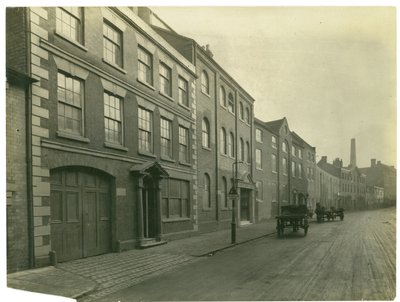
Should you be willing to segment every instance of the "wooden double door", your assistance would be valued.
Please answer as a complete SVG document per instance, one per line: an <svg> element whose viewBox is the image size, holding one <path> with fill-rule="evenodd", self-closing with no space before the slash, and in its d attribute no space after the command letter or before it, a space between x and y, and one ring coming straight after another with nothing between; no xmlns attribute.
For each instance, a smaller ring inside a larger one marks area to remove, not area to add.
<svg viewBox="0 0 400 302"><path fill-rule="evenodd" d="M111 250L111 208L110 179L105 175L94 170L74 168L60 169L51 172L51 194L50 198L51 220L51 242L52 250L56 251L58 262L67 261L106 253Z"/></svg>

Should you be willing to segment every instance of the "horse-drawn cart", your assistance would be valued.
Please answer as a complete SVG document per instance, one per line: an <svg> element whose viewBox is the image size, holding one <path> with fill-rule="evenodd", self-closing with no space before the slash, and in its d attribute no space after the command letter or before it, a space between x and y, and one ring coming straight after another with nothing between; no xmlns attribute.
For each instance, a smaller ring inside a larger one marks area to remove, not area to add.
<svg viewBox="0 0 400 302"><path fill-rule="evenodd" d="M276 226L278 237L282 237L284 233L284 228L292 228L293 232L297 232L300 228L304 229L304 236L307 235L309 225L308 220L308 210L306 205L289 205L285 206L281 206L281 215L276 216L277 222L277 226Z"/></svg>
<svg viewBox="0 0 400 302"><path fill-rule="evenodd" d="M331 207L328 209L327 209L319 204L320 203L317 203L315 212L317 216L317 222L322 222L326 219L327 221L331 221L335 220L336 217L340 217L340 221L344 219L344 210L343 208L339 208Z"/></svg>

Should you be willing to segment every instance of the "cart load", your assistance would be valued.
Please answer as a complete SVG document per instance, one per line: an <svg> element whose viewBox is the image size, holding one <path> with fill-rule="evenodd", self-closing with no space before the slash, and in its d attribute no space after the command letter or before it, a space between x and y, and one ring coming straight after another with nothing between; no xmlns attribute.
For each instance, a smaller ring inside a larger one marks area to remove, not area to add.
<svg viewBox="0 0 400 302"><path fill-rule="evenodd" d="M297 232L301 227L304 231L304 236L307 235L309 225L308 222L308 209L306 205L287 205L285 206L281 206L281 215L276 216L277 222L277 226L276 226L278 237L282 237L284 233L284 228L288 228L293 230L293 232Z"/></svg>
<svg viewBox="0 0 400 302"><path fill-rule="evenodd" d="M315 212L317 216L317 222L323 222L324 220L331 221L335 220L337 216L338 217L342 220L344 219L344 209L342 208L334 208L336 207L324 208L326 207L320 205L320 203L317 203Z"/></svg>

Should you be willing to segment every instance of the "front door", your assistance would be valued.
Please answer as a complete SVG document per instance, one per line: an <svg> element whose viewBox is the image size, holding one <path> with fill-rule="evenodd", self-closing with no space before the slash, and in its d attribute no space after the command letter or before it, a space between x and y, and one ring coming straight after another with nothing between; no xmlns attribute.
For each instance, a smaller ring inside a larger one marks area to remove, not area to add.
<svg viewBox="0 0 400 302"><path fill-rule="evenodd" d="M143 197L143 214L144 236L146 238L156 238L156 226L157 220L156 213L156 202L154 184L150 176L144 180Z"/></svg>
<svg viewBox="0 0 400 302"><path fill-rule="evenodd" d="M51 242L52 250L56 251L57 257L60 262L106 253L111 250L111 222L110 199L110 185L109 180L105 175L92 171L75 168L73 169L64 169L52 171L50 176L51 184L50 206L51 212Z"/></svg>
<svg viewBox="0 0 400 302"><path fill-rule="evenodd" d="M243 221L250 221L250 190L241 188L243 189L240 189L240 220Z"/></svg>

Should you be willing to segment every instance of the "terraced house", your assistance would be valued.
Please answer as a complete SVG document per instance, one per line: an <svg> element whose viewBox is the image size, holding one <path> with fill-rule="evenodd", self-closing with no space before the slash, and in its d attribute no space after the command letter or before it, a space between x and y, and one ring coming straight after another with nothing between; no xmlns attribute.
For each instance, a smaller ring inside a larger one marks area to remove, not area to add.
<svg viewBox="0 0 400 302"><path fill-rule="evenodd" d="M12 153L7 167L8 221L9 225L8 270L12 271L49 264L50 259L64 261L110 252L163 243L164 239L177 234L195 232L198 227L197 197L196 74L195 66L171 46L138 16L136 8L70 8L53 7L49 8L7 8L7 56L8 104L18 104L22 109L26 105L26 118L8 110L7 115L13 116L21 125L7 123L8 134L20 130L21 148L27 142L26 170L21 167L28 180L26 196L13 185L13 172L20 163ZM19 82L29 83L25 98L23 94L25 88L17 95L11 90L20 72ZM27 235L19 236L10 230L20 229L20 220L26 224ZM15 36L21 39L17 45ZM26 134L23 124L26 120Z"/></svg>
<svg viewBox="0 0 400 302"><path fill-rule="evenodd" d="M315 171L316 171L315 158L315 147L313 147L303 140L300 136L290 129L286 118L273 121L265 122L255 118L254 125L256 164L254 175L257 187L257 215L259 220L271 218L278 214L280 206L288 204L305 204L311 209L315 208L315 204L317 199Z"/></svg>
<svg viewBox="0 0 400 302"><path fill-rule="evenodd" d="M196 98L197 110L197 140L198 164L197 168L199 196L198 212L199 216L199 231L205 232L228 227L231 221L232 200L228 198L228 194L233 185L237 186L239 198L236 215L240 226L255 222L255 183L253 179L253 104L255 100L218 64L208 46L202 47L195 40L178 34L148 8L139 8L139 15L158 33L162 36L186 58L196 66L197 84Z"/></svg>

